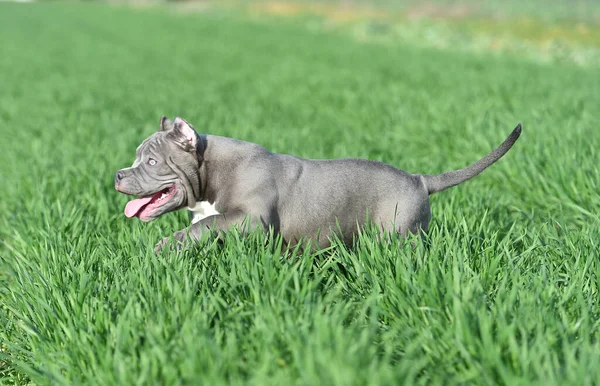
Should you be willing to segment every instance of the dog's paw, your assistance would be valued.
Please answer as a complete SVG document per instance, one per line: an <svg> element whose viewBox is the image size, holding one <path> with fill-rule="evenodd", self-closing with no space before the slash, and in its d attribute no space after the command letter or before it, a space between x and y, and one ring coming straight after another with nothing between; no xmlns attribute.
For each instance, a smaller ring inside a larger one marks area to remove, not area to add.
<svg viewBox="0 0 600 386"><path fill-rule="evenodd" d="M172 237L165 238L156 244L154 250L156 254L160 254L164 250L174 251L178 251L182 250L187 239L187 235L184 231L179 231L174 233Z"/></svg>

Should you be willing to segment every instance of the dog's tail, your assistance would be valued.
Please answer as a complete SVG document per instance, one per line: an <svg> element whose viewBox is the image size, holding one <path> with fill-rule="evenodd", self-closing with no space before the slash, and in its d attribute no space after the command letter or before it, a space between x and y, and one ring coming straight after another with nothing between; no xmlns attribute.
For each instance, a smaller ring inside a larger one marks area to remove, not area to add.
<svg viewBox="0 0 600 386"><path fill-rule="evenodd" d="M439 192L464 182L476 176L501 158L514 144L521 134L522 128L520 122L509 136L500 146L484 157L473 164L465 168L436 175L421 175L422 179L429 194Z"/></svg>

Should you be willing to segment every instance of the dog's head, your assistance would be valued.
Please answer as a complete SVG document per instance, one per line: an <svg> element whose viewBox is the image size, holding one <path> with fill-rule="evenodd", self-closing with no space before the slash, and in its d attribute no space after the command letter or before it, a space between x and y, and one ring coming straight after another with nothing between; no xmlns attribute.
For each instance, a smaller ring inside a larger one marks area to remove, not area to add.
<svg viewBox="0 0 600 386"><path fill-rule="evenodd" d="M199 174L200 165L204 151L204 144L202 139L190 124L183 119L178 117L173 122L163 116L160 121L160 129L141 144L136 151L136 157L132 167L119 170L115 176L115 189L122 193L141 197L128 202L125 208L125 216L130 217L137 217L143 221L151 221L166 213L187 207L194 207L201 194L201 186Z"/></svg>

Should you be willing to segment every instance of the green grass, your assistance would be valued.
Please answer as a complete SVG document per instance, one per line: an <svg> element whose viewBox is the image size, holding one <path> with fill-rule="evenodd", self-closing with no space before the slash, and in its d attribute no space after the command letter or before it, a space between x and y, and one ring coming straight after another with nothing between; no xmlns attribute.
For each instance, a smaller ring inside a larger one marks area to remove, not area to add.
<svg viewBox="0 0 600 386"><path fill-rule="evenodd" d="M565 65L538 65L521 60L399 46L360 44L342 35L306 31L305 27L273 21L250 22L218 12L185 15L162 12L158 9L130 10L98 5L0 4L0 170L2 181L0 196L0 384L117 385L150 384L360 385L423 384L590 385L600 383L600 306L599 301L600 271L599 72ZM157 128L160 115L183 116L201 131L253 141L273 150L312 158L359 157L382 160L410 172L434 173L462 167L490 151L522 120L524 134L508 155L477 179L432 197L434 219L428 241L416 241L416 247L377 244L368 232L355 249L337 245L329 254L282 257L259 236L246 239L230 233L222 248L209 242L182 254L153 255L155 242L186 225L186 214L170 214L150 224L124 218L122 211L127 198L113 190L113 172L132 163L136 146Z"/></svg>

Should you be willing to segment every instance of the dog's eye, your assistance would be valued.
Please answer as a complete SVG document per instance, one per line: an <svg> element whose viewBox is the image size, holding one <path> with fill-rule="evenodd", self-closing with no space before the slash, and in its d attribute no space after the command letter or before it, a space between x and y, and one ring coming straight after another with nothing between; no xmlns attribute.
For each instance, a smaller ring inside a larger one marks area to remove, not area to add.
<svg viewBox="0 0 600 386"><path fill-rule="evenodd" d="M148 160L148 164L151 166L152 166L156 165L157 161L151 158Z"/></svg>

